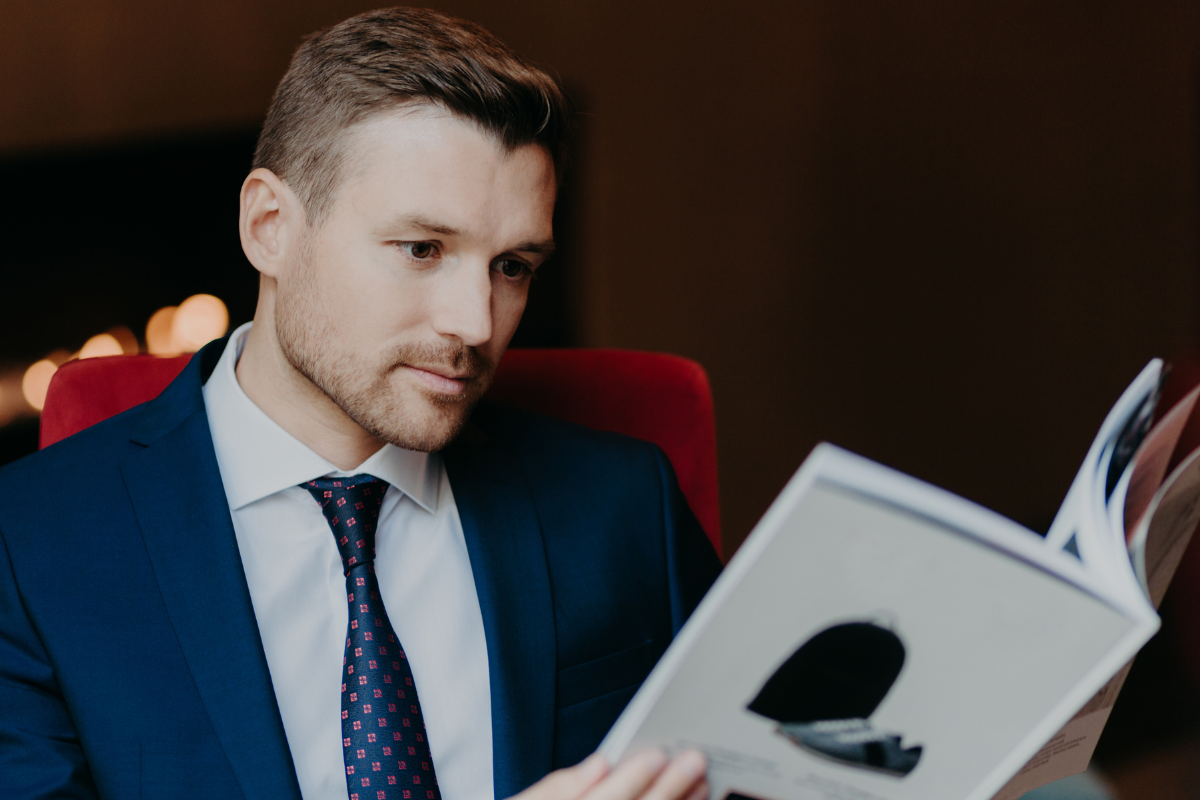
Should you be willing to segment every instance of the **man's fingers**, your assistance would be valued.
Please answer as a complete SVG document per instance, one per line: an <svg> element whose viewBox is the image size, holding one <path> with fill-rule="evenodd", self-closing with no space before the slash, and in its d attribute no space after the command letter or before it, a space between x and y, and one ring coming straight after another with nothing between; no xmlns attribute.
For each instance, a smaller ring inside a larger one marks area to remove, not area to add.
<svg viewBox="0 0 1200 800"><path fill-rule="evenodd" d="M607 761L599 754L594 754L573 767L558 770L551 773L512 800L578 800L604 777L608 770Z"/></svg>
<svg viewBox="0 0 1200 800"><path fill-rule="evenodd" d="M575 773L574 778L577 782L580 796L606 776L609 770L608 763L605 757L599 753L594 753L575 767Z"/></svg>
<svg viewBox="0 0 1200 800"><path fill-rule="evenodd" d="M700 753L693 751L686 751L673 758L644 795L644 800L692 800L698 789L703 788L702 798L708 793L705 779L706 761ZM705 784L702 788L698 784Z"/></svg>
<svg viewBox="0 0 1200 800"><path fill-rule="evenodd" d="M610 772L606 760L597 753L574 767L553 772L511 800L706 800L708 788L705 778L706 760L697 752L687 751L670 760L661 750L654 749L635 754Z"/></svg>
<svg viewBox="0 0 1200 800"><path fill-rule="evenodd" d="M709 785L706 779L699 782L693 789L687 800L707 800L709 793Z"/></svg>
<svg viewBox="0 0 1200 800"><path fill-rule="evenodd" d="M666 755L660 750L652 749L637 754L617 766L605 780L597 785L587 796L586 800L634 800L641 797L647 789L664 770L668 762Z"/></svg>

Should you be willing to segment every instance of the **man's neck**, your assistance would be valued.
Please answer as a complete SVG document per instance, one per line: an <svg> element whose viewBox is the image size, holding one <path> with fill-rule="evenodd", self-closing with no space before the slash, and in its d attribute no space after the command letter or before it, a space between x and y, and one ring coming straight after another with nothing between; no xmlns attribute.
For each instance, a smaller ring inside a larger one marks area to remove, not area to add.
<svg viewBox="0 0 1200 800"><path fill-rule="evenodd" d="M284 355L274 334L274 325L268 320L259 321L257 314L255 323L248 332L246 342L236 366L235 372L238 383L249 399L282 428L323 458L342 470L354 470L385 444L364 430L325 394L294 367Z"/></svg>

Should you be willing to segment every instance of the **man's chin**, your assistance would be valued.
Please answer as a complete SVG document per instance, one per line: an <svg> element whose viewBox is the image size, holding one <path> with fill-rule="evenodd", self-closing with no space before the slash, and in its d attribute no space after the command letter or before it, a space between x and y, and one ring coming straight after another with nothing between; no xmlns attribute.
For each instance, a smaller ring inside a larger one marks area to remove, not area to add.
<svg viewBox="0 0 1200 800"><path fill-rule="evenodd" d="M451 426L433 430L427 429L416 436L397 435L387 440L391 444L405 449L428 453L443 450L453 442L462 431L466 423L466 417Z"/></svg>
<svg viewBox="0 0 1200 800"><path fill-rule="evenodd" d="M434 452L444 449L459 435L465 426L474 404L466 402L443 404L425 401L424 406L418 413L406 413L390 415L390 419L377 421L356 420L362 427L377 438L404 449L422 452Z"/></svg>

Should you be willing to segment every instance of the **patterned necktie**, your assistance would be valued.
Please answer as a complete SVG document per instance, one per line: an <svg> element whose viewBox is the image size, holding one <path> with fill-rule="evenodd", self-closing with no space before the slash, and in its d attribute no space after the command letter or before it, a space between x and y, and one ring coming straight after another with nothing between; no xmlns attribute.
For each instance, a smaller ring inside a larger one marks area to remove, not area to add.
<svg viewBox="0 0 1200 800"><path fill-rule="evenodd" d="M301 484L316 499L335 537L344 568L350 613L341 686L343 747L349 800L441 800L411 669L383 606L375 573L375 530L387 483L364 473L345 479L320 479Z"/></svg>

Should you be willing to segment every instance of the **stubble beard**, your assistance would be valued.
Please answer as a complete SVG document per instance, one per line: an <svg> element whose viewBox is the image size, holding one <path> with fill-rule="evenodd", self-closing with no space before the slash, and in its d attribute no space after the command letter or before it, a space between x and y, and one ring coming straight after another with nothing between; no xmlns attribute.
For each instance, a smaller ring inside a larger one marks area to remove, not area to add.
<svg viewBox="0 0 1200 800"><path fill-rule="evenodd" d="M378 439L406 449L430 453L445 448L462 430L475 406L490 385L496 367L473 348L448 341L407 343L395 346L390 352L375 354L345 348L319 301L310 251L305 253L290 291L277 293L275 307L275 333L282 352L292 367L318 388L361 428ZM407 403L389 378L406 366L439 369L469 375L465 392L457 395L437 394L423 388L413 388Z"/></svg>

